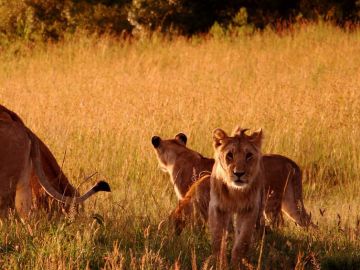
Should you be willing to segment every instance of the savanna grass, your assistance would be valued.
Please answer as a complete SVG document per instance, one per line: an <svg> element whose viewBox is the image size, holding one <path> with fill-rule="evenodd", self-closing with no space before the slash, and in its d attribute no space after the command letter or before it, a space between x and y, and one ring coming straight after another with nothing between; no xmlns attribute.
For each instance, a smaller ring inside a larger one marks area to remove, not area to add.
<svg viewBox="0 0 360 270"><path fill-rule="evenodd" d="M209 238L206 231L188 228L181 236L175 236L169 229L158 230L158 224L165 219L176 203L175 194L167 176L158 169L150 141L152 136L172 137L181 130L188 135L190 147L212 157L211 131L218 126L230 132L236 124L251 128L263 127L265 135L263 152L283 154L295 160L303 170L305 205L318 225L319 230L303 230L288 222L285 227L265 235L261 265L262 269L309 269L321 266L325 269L360 269L360 184L360 64L360 31L349 33L327 25L309 25L282 37L270 31L247 36L220 39L202 38L166 40L158 37L130 42L119 42L111 38L95 38L78 36L56 45L48 44L40 48L0 51L0 102L19 114L28 126L46 142L60 163L65 155L64 170L75 185L81 184L86 176L98 171L96 178L106 178L114 191L110 194L100 194L85 203L85 212L75 217L49 218L44 215L24 225L14 216L0 224L0 265L5 269L101 269L206 269L212 266ZM260 245L256 244L253 249L250 262L256 268ZM86 183L79 188L84 191L92 183Z"/></svg>

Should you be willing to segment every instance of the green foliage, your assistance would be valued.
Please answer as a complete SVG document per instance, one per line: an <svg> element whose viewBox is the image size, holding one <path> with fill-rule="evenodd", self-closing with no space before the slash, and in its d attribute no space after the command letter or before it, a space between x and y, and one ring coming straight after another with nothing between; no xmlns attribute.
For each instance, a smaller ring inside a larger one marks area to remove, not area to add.
<svg viewBox="0 0 360 270"><path fill-rule="evenodd" d="M62 39L66 34L81 31L88 33L100 33L121 34L125 32L130 32L132 28L127 19L127 12L128 0L118 1L113 1L113 3L107 3L103 1L79 1L65 0L61 1L55 0L18 0L10 1L0 0L0 45L18 39L27 41L48 40L56 41Z"/></svg>
<svg viewBox="0 0 360 270"><path fill-rule="evenodd" d="M248 22L248 14L246 8L243 7L242 6L234 17L232 21L236 26L242 26L247 24Z"/></svg>
<svg viewBox="0 0 360 270"><path fill-rule="evenodd" d="M112 1L115 3L101 3L104 1L73 1L70 3L65 11L66 17L74 32L78 28L79 28L89 33L100 33L121 34L125 32L130 32L132 28L127 19L127 8L129 4L129 0L124 0L120 1Z"/></svg>
<svg viewBox="0 0 360 270"><path fill-rule="evenodd" d="M235 15L239 8L239 1L223 1L219 0L203 1L179 0L166 1L164 0L159 1L153 0L134 0L130 14L131 22L140 30L159 30L162 32L174 32L182 34L189 35L196 33L207 32L216 21L222 24L230 22L233 16Z"/></svg>
<svg viewBox="0 0 360 270"><path fill-rule="evenodd" d="M263 29L270 27L282 29L292 23L300 21L331 21L341 25L348 26L359 21L360 11L360 0L333 0L329 1L319 0L312 1L308 0L277 0L273 1L267 0L248 1L242 0L210 0L206 1L176 0L63 0L16 0L10 1L0 0L0 44L8 43L16 39L28 41L45 40L61 40L68 33L82 32L99 34L108 33L121 36L125 33L149 33L156 31L163 33L181 34L187 36L200 33L219 32L216 28L221 27L224 32L236 33L243 32L242 27L247 26Z"/></svg>
<svg viewBox="0 0 360 270"><path fill-rule="evenodd" d="M357 22L359 19L359 1L351 0L342 1L338 0L327 1L321 0L312 1L308 0L277 0L273 1L269 0L247 1L242 0L232 1L223 1L219 0L203 1L176 0L168 1L162 0L160 1L150 0L134 0L131 7L131 11L129 17L132 24L138 30L145 32L157 30L161 32L174 32L187 35L208 32L215 25L215 30L219 25L225 30L242 26L246 24L250 24L262 29L269 25L273 27L286 26L290 23L296 22L300 19L304 21L312 21L323 20L336 22L338 24L343 25L347 22Z"/></svg>
<svg viewBox="0 0 360 270"><path fill-rule="evenodd" d="M12 1L0 0L0 40L3 41L7 38L12 37L19 37L23 39L28 39L32 31L31 26L34 20L33 15L31 8L26 5L25 1L21 0L16 0Z"/></svg>
<svg viewBox="0 0 360 270"><path fill-rule="evenodd" d="M221 39L225 37L226 33L225 29L222 27L216 22L215 22L213 26L211 28L209 32L214 38Z"/></svg>

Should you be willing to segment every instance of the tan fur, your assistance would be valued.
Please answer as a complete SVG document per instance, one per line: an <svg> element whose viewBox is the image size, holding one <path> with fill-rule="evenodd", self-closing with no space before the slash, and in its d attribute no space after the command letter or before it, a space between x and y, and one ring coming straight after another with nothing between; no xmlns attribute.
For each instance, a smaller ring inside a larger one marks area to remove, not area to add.
<svg viewBox="0 0 360 270"><path fill-rule="evenodd" d="M222 129L216 129L213 134L215 154L215 163L212 172L210 182L211 188L210 192L209 215L208 223L210 232L212 237L212 243L214 254L218 256L220 251L222 240L226 234L231 217L235 214L234 239L231 260L233 266L237 267L239 262L245 259L251 241L255 226L263 210L263 197L264 179L261 150L262 132L255 132L250 135L246 135L243 130L237 130L230 138Z"/></svg>
<svg viewBox="0 0 360 270"><path fill-rule="evenodd" d="M194 221L198 224L200 223L205 224L208 219L208 210L210 198L210 173L206 173L206 174L196 181L190 188L183 199L180 200L176 208L172 213L170 217L174 223L177 234L180 234L186 224L190 219Z"/></svg>
<svg viewBox="0 0 360 270"><path fill-rule="evenodd" d="M53 203L53 198L57 198L56 200L68 203L73 199L79 198L76 189L71 185L66 177L61 170L54 157L45 144L30 130L26 127L21 119L15 113L0 105L0 217L6 217L9 210L15 208L22 218L27 218L32 208L44 207L48 211ZM93 188L84 195L90 196L100 190ZM45 193L43 182L51 188Z"/></svg>
<svg viewBox="0 0 360 270"><path fill-rule="evenodd" d="M214 161L211 159L205 158L197 152L193 151L186 147L186 140L185 142L181 140L182 133L180 133L173 139L163 140L159 137L155 136L158 140L158 145L154 146L155 151L160 167L170 175L170 179L173 185L177 196L179 200L183 198L193 184L199 177L202 172L211 172Z"/></svg>
<svg viewBox="0 0 360 270"><path fill-rule="evenodd" d="M177 232L180 233L186 223L193 214L191 209L195 209L196 214L201 214L201 217L196 217L196 220L203 220L207 221L207 215L202 215L208 207L209 201L210 179L209 177L202 178L201 185L194 184L194 172L197 177L202 172L211 171L214 163L214 159L205 158L200 154L186 147L183 142L180 147L177 139L161 140L161 151L156 151L160 163L170 175L172 171L168 168L177 168L183 172L180 176L179 173L175 185L182 186L174 189L186 190L187 192L179 198L179 202L171 216L174 220ZM302 191L302 177L300 168L294 161L284 156L273 154L263 155L263 162L265 177L265 194L269 194L269 198L265 198L266 204L265 212L268 220L272 226L277 226L283 222L281 211L291 218L294 222L302 227L306 227L313 224L303 204ZM172 162L168 162L167 157L172 156ZM166 166L166 164L171 164L171 166ZM196 209L200 206L204 208ZM167 155L170 151L171 155Z"/></svg>
<svg viewBox="0 0 360 270"><path fill-rule="evenodd" d="M61 169L55 158L51 152L45 144L37 137L39 143L41 155L41 161L42 167L47 178L53 187L58 191L65 196L70 197L79 196L78 192L70 183L68 179L64 173ZM33 167L30 181L31 183L33 199L34 206L43 208L46 210L59 210L63 208L63 204L60 204L51 197L47 195L45 191L41 186L37 175Z"/></svg>

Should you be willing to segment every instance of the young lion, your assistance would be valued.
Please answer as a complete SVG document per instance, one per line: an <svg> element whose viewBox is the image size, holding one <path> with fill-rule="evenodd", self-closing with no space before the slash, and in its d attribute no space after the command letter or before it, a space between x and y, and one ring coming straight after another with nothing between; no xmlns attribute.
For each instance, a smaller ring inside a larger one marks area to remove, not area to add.
<svg viewBox="0 0 360 270"><path fill-rule="evenodd" d="M179 200L183 198L195 180L197 180L200 174L205 171L211 172L214 163L213 159L204 158L202 155L186 147L187 138L185 134L179 132L174 139L164 140L157 136L152 136L152 141L161 169L169 173L172 184L173 183L176 194Z"/></svg>
<svg viewBox="0 0 360 270"><path fill-rule="evenodd" d="M210 195L210 173L214 164L214 159L205 158L200 154L186 147L187 138L185 134L179 133L172 139L164 140L157 136L152 137L152 141L160 165L165 171L169 173L179 200L179 204L172 214L172 218L174 219L177 233L181 233L186 221L189 220L189 216L195 213L196 218L199 218L206 222ZM269 154L263 156L263 161L265 172L265 194L270 194L265 200L266 217L272 225L276 226L283 222L282 217L281 210L285 213L299 225L305 227L312 224L304 206L302 196L302 183L301 170L295 162L288 158L280 155Z"/></svg>
<svg viewBox="0 0 360 270"><path fill-rule="evenodd" d="M225 235L230 220L233 214L235 214L234 239L231 260L232 265L236 267L246 255L250 244L254 228L263 209L263 191L265 179L262 161L261 145L262 141L262 130L255 132L250 135L245 134L246 130L237 128L231 137L226 134L223 130L218 128L213 133L213 142L215 153L215 161L210 180L211 184L209 210L209 229L211 233L213 250L215 255L219 255L222 240Z"/></svg>
<svg viewBox="0 0 360 270"><path fill-rule="evenodd" d="M80 204L94 194L100 191L110 192L110 186L104 181L100 181L88 191L84 195L80 196L76 189L71 184L63 173L55 158L47 147L24 123L18 115L0 104L0 212L0 218L6 218L10 209L16 209L21 218L27 219L33 210L43 207L47 210L53 210L52 205L55 200L65 205L66 211L72 203Z"/></svg>

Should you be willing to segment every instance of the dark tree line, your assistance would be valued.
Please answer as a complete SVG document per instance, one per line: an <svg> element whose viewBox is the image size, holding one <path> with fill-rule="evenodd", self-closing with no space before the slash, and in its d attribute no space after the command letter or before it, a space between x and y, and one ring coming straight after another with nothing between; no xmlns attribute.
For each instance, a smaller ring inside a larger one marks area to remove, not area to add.
<svg viewBox="0 0 360 270"><path fill-rule="evenodd" d="M358 22L360 14L360 0L196 0L172 0L168 1L164 0L140 0L133 2L132 10L135 20L141 26L146 27L151 30L159 29L165 32L172 30L177 30L180 34L190 35L196 33L203 33L208 31L212 25L216 22L225 28L232 24L236 24L236 17L241 9L246 10L246 23L252 24L257 28L261 29L268 25L273 25L279 22L293 23L300 19L306 21L316 21L320 19L334 22L339 25L343 25L347 22L354 23Z"/></svg>
<svg viewBox="0 0 360 270"><path fill-rule="evenodd" d="M73 33L80 30L89 33L108 33L116 35L156 31L186 35L191 35L201 33L207 33L215 23L226 29L247 24L259 29L269 26L274 26L279 23L290 25L299 21L330 21L340 26L355 25L359 22L360 14L360 0L14 0L10 1L0 1L0 43L15 38L34 40L38 39L45 40L49 39L56 40L60 39L66 34Z"/></svg>

